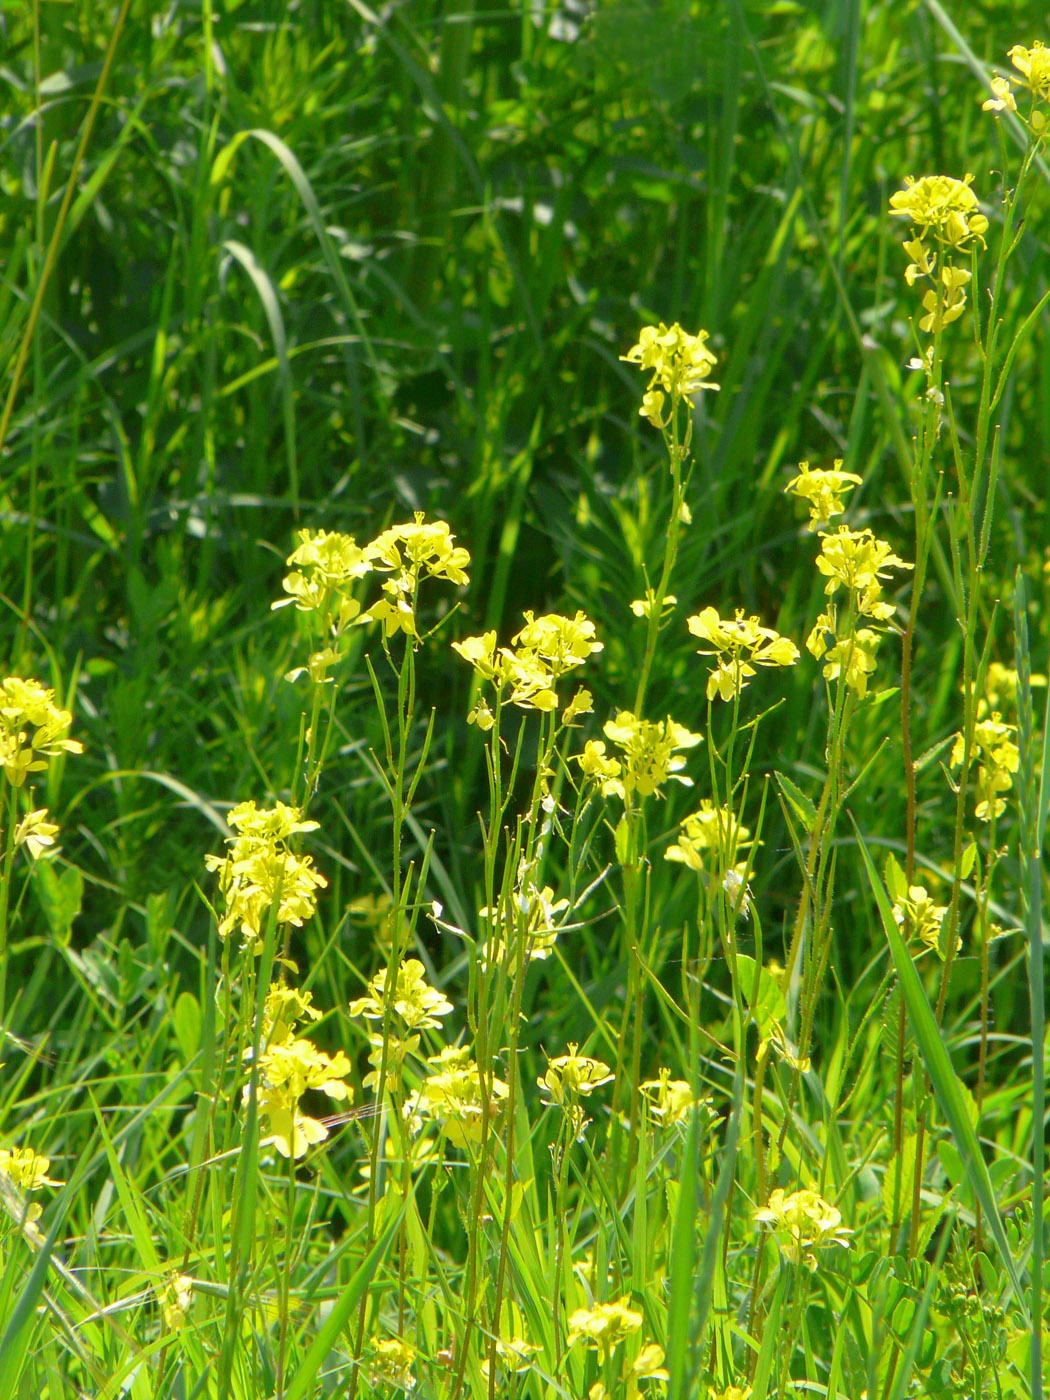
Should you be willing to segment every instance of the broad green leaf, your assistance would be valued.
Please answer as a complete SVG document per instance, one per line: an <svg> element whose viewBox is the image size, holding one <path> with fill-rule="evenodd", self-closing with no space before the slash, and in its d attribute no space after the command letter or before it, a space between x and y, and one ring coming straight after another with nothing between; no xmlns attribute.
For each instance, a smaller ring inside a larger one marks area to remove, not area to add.
<svg viewBox="0 0 1050 1400"><path fill-rule="evenodd" d="M759 968L757 991L755 981L756 964L754 958L740 953L736 961L739 988L763 1037L768 1035L774 1024L783 1024L787 1014L787 1007L784 995L769 972L763 967Z"/></svg>

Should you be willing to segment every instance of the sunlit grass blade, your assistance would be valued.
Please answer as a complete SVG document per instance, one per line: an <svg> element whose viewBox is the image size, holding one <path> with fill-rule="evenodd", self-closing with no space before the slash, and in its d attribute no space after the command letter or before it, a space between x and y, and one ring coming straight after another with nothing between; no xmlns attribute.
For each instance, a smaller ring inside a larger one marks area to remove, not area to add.
<svg viewBox="0 0 1050 1400"><path fill-rule="evenodd" d="M315 1393L322 1364L346 1326L389 1251L400 1228L408 1203L404 1200L397 1211L392 1215L373 1246L334 1303L295 1371L284 1393L284 1400L302 1400L306 1395Z"/></svg>

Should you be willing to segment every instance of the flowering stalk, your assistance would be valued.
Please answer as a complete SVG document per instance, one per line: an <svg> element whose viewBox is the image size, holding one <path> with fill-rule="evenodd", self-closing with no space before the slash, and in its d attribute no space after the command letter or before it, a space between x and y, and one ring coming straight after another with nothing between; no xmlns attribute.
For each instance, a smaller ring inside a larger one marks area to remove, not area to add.
<svg viewBox="0 0 1050 1400"><path fill-rule="evenodd" d="M676 601L668 592L683 525L692 522L685 495L689 475L685 470L693 434L692 395L719 386L709 379L717 361L707 347L708 332L690 335L677 325L643 326L638 341L622 359L651 374L638 413L661 432L667 452L672 482L671 509L657 589L647 588L646 597L631 604L636 615L646 619L645 642L632 711L617 716L618 733L605 733L637 757L649 739L643 718L648 681L661 627ZM647 903L648 873L643 874L647 845L644 799L658 784L648 787L643 780L637 805L628 788L620 790L626 804L616 843L623 884L624 954L627 970L627 985L618 1043L610 1154L622 1164L624 1191L631 1178L638 1128L637 1097L630 1094L627 1151L620 1153L620 1119L627 1086L639 1083L645 988L642 945L645 937L644 909ZM683 731L668 718L663 732ZM611 782L603 782L603 791L614 791L615 774ZM698 736L690 736L689 744L698 742Z"/></svg>
<svg viewBox="0 0 1050 1400"><path fill-rule="evenodd" d="M993 414L1004 392L1014 355L1050 295L1046 294L1003 352L999 346L1002 298L1006 289L1006 264L1019 239L1015 227L1021 199L1046 135L1046 119L1041 107L1050 96L1044 50L1039 44L1032 51L1015 45L1009 56L1035 99L1027 124L1030 137L1015 188L1005 191L995 271L990 285L988 313L982 338L979 319L975 316L974 339L981 363L980 393L971 457L963 451L949 392L941 370L940 329L962 313L966 282L974 281L974 306L979 309L976 250L989 226L968 184L945 176L925 177L891 198L892 211L910 219L915 236L903 246L913 260L905 274L910 284L920 277L940 278L935 305L928 290L918 330L935 333L933 343L920 362L928 378L926 414L912 478L912 494L916 509L917 571L905 643L902 708L908 814L907 877L910 881L914 857L914 776L910 759L910 678L911 638L928 547L929 513L926 509L926 471L940 426L943 403L959 497L949 510L949 533L956 611L963 635L963 720L958 755L962 770L955 794L952 891L945 919L942 962L934 1015L941 1023L956 952L966 845L966 806L977 719L977 680L981 668L976 651L981 572L987 555L998 460L998 431ZM920 1196L929 1095L925 1077L918 1110L908 1254L913 1256L918 1246ZM985 110L1018 110L1008 81L996 77ZM898 1060L895 1150L900 1152L904 1064ZM970 255L971 270L954 269L954 257L961 252ZM959 539L965 537L965 556Z"/></svg>

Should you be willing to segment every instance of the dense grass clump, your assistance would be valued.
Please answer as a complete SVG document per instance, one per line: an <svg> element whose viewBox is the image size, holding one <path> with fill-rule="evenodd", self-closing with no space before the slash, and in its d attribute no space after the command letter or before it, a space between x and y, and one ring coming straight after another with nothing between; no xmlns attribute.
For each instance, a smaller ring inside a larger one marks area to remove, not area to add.
<svg viewBox="0 0 1050 1400"><path fill-rule="evenodd" d="M1045 862L1050 591L1046 214L1050 48L990 3L955 17L941 4L561 3L232 4L217 10L77 3L8 15L0 240L0 603L0 1397L386 1396L751 1400L777 1395L1040 1398L1047 1388Z"/></svg>

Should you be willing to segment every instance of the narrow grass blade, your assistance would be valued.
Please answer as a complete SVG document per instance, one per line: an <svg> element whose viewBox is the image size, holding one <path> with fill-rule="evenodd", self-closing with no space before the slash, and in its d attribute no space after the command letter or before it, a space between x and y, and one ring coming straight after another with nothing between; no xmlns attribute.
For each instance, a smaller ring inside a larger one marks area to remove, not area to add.
<svg viewBox="0 0 1050 1400"><path fill-rule="evenodd" d="M298 471L296 455L294 403L284 322L276 289L270 276L259 263L253 251L236 240L226 240L222 246L244 269L256 290L268 322L278 363L289 475L289 489L293 508L297 513L299 498Z"/></svg>
<svg viewBox="0 0 1050 1400"><path fill-rule="evenodd" d="M401 1225L408 1203L407 1199L393 1217L343 1291L336 1300L285 1391L283 1400L303 1400L304 1396L317 1393L318 1376L323 1361L335 1343L386 1255Z"/></svg>
<svg viewBox="0 0 1050 1400"><path fill-rule="evenodd" d="M857 841L878 907L907 1009L930 1081L975 1195L987 1219L989 1230L1002 1260L1019 1306L1026 1321L1029 1315L1025 1291L1007 1239L993 1189L961 1088L920 979L895 921L886 891L859 832L854 826Z"/></svg>

